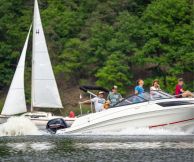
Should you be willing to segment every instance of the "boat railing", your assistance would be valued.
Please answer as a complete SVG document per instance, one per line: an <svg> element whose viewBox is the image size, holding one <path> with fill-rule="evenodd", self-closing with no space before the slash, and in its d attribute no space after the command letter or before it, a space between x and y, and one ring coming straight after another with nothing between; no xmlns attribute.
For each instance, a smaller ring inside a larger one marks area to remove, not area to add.
<svg viewBox="0 0 194 162"><path fill-rule="evenodd" d="M120 102L118 103L111 107L114 107L127 105L139 103L152 101L157 100L165 99L176 98L176 96L180 96L182 94L177 95L173 95L161 90L151 90L137 94L135 94L124 99ZM186 94L191 94L189 93L183 93ZM193 95L193 92L192 93Z"/></svg>
<svg viewBox="0 0 194 162"><path fill-rule="evenodd" d="M120 102L116 104L113 106L112 107L122 106L127 105L139 103L144 102L148 102L150 101L162 99L175 98L174 96L164 91L158 90L151 90L144 92L136 94L135 94L124 99Z"/></svg>

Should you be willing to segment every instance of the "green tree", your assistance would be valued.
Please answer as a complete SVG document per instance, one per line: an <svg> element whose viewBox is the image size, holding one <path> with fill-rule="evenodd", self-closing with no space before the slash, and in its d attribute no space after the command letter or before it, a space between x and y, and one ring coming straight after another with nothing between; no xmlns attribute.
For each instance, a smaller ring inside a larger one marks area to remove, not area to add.
<svg viewBox="0 0 194 162"><path fill-rule="evenodd" d="M129 58L123 54L118 51L116 52L115 52L109 56L106 62L106 65L101 69L99 69L95 76L100 78L98 80L96 83L97 85L106 87L108 89L112 89L110 88L114 85L117 85L119 88L119 92L122 94L126 94L126 86L132 83L131 80L132 76L133 77L129 66L128 66L127 62Z"/></svg>
<svg viewBox="0 0 194 162"><path fill-rule="evenodd" d="M70 41L65 45L65 49L62 54L58 57L59 59L58 64L55 68L55 73L58 74L62 74L68 81L72 76L76 76L76 80L78 79L79 81L80 77L80 76L84 75L87 71L88 64L85 62L87 62L85 55L86 55L85 50L86 52L86 47L83 46L83 44L80 39L76 38L72 39L70 39Z"/></svg>
<svg viewBox="0 0 194 162"><path fill-rule="evenodd" d="M174 75L178 74L182 74L187 71L188 72L193 72L193 62L194 58L193 45L193 34L194 36L192 13L192 7L187 0L170 0L172 1L164 0L151 1L152 2L146 9L141 19L143 24L141 32L142 36L142 47L139 47L139 50L135 54L136 64L141 65L150 64L150 63L154 64L153 69L156 69L157 71L156 75L166 74L165 73Z"/></svg>

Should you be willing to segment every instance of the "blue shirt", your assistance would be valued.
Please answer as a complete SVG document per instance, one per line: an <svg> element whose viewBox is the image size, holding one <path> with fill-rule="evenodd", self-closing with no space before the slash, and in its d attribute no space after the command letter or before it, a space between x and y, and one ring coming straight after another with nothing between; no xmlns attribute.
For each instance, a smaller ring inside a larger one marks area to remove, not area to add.
<svg viewBox="0 0 194 162"><path fill-rule="evenodd" d="M140 86L136 86L135 88L135 92L137 89L138 93L140 93L144 92L144 89ZM144 101L143 97L144 99L144 94L139 94L141 95L137 95L141 97L140 99L143 101ZM135 102L140 102L140 101L136 96L135 98Z"/></svg>

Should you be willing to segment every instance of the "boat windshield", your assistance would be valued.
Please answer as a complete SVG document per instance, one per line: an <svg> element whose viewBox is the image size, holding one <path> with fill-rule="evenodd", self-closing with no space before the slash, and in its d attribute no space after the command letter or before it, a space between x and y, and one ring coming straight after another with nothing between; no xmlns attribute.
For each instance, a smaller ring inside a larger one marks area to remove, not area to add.
<svg viewBox="0 0 194 162"><path fill-rule="evenodd" d="M150 91L151 90L144 92L130 96L126 98L122 101L114 105L113 107L122 106L126 105L133 104L146 101L155 100L162 99L175 98L174 96L164 91L160 91L156 90Z"/></svg>

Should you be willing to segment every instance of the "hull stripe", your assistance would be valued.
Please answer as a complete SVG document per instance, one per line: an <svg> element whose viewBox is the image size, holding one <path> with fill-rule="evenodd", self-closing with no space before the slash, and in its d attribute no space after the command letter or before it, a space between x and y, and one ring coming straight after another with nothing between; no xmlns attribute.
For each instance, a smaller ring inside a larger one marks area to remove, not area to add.
<svg viewBox="0 0 194 162"><path fill-rule="evenodd" d="M174 122L167 124L157 125L153 126L149 126L149 128L151 128L163 126L175 124L184 122L194 120L194 118L190 119L180 121Z"/></svg>

